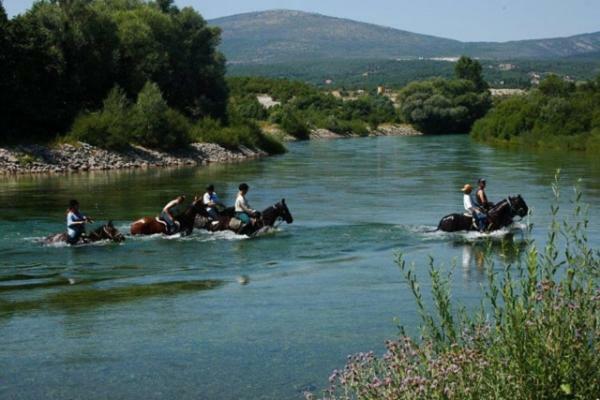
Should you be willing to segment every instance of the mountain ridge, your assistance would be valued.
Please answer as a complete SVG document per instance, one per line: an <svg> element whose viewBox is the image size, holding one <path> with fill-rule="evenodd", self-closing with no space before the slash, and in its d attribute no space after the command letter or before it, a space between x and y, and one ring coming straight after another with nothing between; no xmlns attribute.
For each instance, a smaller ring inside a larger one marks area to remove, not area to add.
<svg viewBox="0 0 600 400"><path fill-rule="evenodd" d="M543 58L556 58L592 54L600 52L600 31L559 38L531 39L501 42L467 42L430 35L417 33L385 26L315 13L296 10L277 9L238 14L209 20L209 25L218 26L222 29L222 41L221 48L230 63L259 63L288 62L296 60L352 59L363 58L382 59L432 57L456 57L464 54L474 57L493 59L520 58L526 59Z"/></svg>

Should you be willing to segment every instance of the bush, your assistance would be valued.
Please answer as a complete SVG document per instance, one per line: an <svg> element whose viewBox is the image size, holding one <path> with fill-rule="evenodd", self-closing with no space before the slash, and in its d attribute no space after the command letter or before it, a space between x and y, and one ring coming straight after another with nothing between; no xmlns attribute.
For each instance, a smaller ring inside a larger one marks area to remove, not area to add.
<svg viewBox="0 0 600 400"><path fill-rule="evenodd" d="M352 356L343 371L335 371L330 378L331 386L325 396L329 399L509 399L595 399L600 391L600 288L597 283L600 272L600 252L589 247L586 234L587 218L578 203L581 193L576 193L574 210L569 223L556 222L559 189L554 185L557 202L552 208L554 219L550 227L547 241L541 251L532 243L524 260L512 266L508 264L501 275L495 272L490 257L486 258L488 281L484 306L473 316L457 310L451 299L449 279L430 263L430 274L435 314L429 312L412 268L400 257L398 262L415 297L417 306L422 318L422 341L415 341L403 333L400 339L387 342L387 352L382 359L370 352ZM562 235L566 240L564 256L559 257L558 240Z"/></svg>
<svg viewBox="0 0 600 400"><path fill-rule="evenodd" d="M540 89L523 96L510 97L497 103L493 109L483 118L475 123L472 130L472 135L475 139L492 143L521 144L534 147L595 151L597 140L595 132L600 132L600 81L591 81L577 87L554 76L551 76L540 83Z"/></svg>
<svg viewBox="0 0 600 400"><path fill-rule="evenodd" d="M256 124L251 122L239 123L228 126L222 126L221 122L207 118L200 121L192 128L191 133L192 138L196 141L203 142L216 143L231 150L237 150L241 145L255 150L259 149L263 150L269 154L282 154L287 151L281 142L274 138L264 134Z"/></svg>
<svg viewBox="0 0 600 400"><path fill-rule="evenodd" d="M134 127L131 117L131 107L122 89L117 86L110 91L106 99L104 100L103 107L100 111L82 114L77 117L68 136L70 138L104 148L118 150L128 147L131 140Z"/></svg>
<svg viewBox="0 0 600 400"><path fill-rule="evenodd" d="M293 111L288 109L283 111L281 118L281 128L287 133L299 139L308 139L309 137L310 131L307 125L303 122L301 118L297 113Z"/></svg>
<svg viewBox="0 0 600 400"><path fill-rule="evenodd" d="M411 124L417 129L423 132L436 134L445 133L468 133L476 120L484 116L491 106L491 97L489 91L480 91L472 81L466 80L454 80L434 79L434 80L411 83L400 92L401 106L401 112L403 120Z"/></svg>
<svg viewBox="0 0 600 400"><path fill-rule="evenodd" d="M157 84L151 82L147 82L141 92L139 93L137 101L132 111L132 119L135 125L135 128L133 136L136 143L147 147L167 150L185 147L190 141L189 131L191 127L186 118L178 112L169 108Z"/></svg>

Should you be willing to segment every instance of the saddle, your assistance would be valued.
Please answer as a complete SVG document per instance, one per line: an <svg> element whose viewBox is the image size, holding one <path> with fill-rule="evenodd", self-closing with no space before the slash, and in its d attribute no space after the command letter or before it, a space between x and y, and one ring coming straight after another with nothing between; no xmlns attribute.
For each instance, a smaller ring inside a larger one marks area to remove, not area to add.
<svg viewBox="0 0 600 400"><path fill-rule="evenodd" d="M161 216L157 216L156 215L155 220L163 225L164 225L166 233L169 234L174 234L180 231L180 226L178 222L176 220L175 222L171 228L170 230L168 223L159 217Z"/></svg>
<svg viewBox="0 0 600 400"><path fill-rule="evenodd" d="M237 218L233 217L232 217L229 222L229 229L233 230L233 231L237 232L242 228L243 224L241 220Z"/></svg>

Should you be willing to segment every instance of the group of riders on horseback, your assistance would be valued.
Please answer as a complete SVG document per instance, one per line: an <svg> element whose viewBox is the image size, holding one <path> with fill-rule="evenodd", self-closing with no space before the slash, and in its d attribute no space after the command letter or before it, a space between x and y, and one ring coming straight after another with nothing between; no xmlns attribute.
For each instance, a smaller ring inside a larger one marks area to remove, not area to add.
<svg viewBox="0 0 600 400"><path fill-rule="evenodd" d="M158 217L146 217L131 223L130 230L131 235L141 235L162 234L171 235L178 233L185 235L190 234L194 228L204 229L210 231L221 231L228 230L240 234L251 236L273 227L278 221L293 222L293 218L284 199L260 212L251 207L246 198L250 187L245 182L239 185L234 207L226 207L220 200L213 185L208 185L203 196L195 198L185 211L178 213L179 209L186 199L184 195L179 196L166 204ZM516 216L523 218L528 212L528 207L520 195L509 197L495 204L488 201L485 191L487 181L482 178L478 180L478 187L473 197L473 187L468 183L462 188L465 213L456 213L445 216L438 225L438 230L449 232L476 230L482 232L489 232L510 226ZM94 221L80 212L77 200L72 200L67 211L67 232L50 236L44 242L66 242L71 245L101 240L123 241L124 237L110 222L86 235L85 230L86 224Z"/></svg>
<svg viewBox="0 0 600 400"><path fill-rule="evenodd" d="M145 217L131 224L130 231L131 235L138 235L161 234L172 235L177 233L190 234L195 227L212 231L230 230L239 234L252 235L263 229L273 227L277 221L282 220L288 223L292 223L293 219L284 199L261 212L254 210L249 204L246 197L250 187L245 183L239 185L234 207L227 207L220 201L213 184L206 186L206 191L202 197L195 197L190 206L183 212L178 211L186 199L185 195L181 195L167 203L163 208L158 217ZM82 214L77 200L71 200L67 212L67 232L47 237L45 242L66 242L71 245L86 243L93 241L107 239L115 241L121 241L125 239L114 227L111 222L86 236L85 225L94 221Z"/></svg>

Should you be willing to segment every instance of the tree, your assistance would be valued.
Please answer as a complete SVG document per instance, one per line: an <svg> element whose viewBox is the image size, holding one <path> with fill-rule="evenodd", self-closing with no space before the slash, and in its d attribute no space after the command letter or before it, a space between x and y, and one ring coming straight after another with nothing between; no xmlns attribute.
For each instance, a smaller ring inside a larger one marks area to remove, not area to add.
<svg viewBox="0 0 600 400"><path fill-rule="evenodd" d="M457 62L455 68L455 77L458 79L463 79L468 80L474 83L478 91L483 91L488 89L488 84L484 81L482 73L482 68L481 64L477 61L465 56L461 56Z"/></svg>
<svg viewBox="0 0 600 400"><path fill-rule="evenodd" d="M469 80L447 80L439 78L432 80L412 83L402 90L400 94L401 104L401 113L404 120L413 125L422 132L438 134L443 133L468 133L473 123L487 113L491 105L491 98L488 91L479 92L473 82Z"/></svg>

